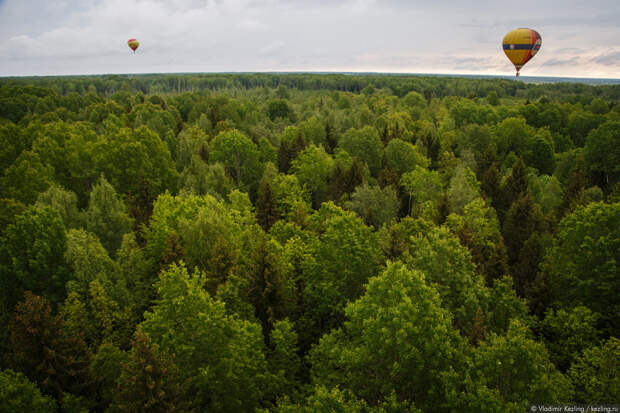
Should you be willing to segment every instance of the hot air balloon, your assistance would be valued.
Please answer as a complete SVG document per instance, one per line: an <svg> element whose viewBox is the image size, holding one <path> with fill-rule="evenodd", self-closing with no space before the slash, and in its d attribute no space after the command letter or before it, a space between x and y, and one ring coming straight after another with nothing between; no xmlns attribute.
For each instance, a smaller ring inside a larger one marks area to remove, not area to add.
<svg viewBox="0 0 620 413"><path fill-rule="evenodd" d="M128 45L134 52L135 54L135 50L139 47L139 41L134 38L130 39L129 39L127 43Z"/></svg>
<svg viewBox="0 0 620 413"><path fill-rule="evenodd" d="M527 28L520 28L511 31L504 36L503 41L503 48L504 52L508 58L514 65L516 69L516 76L519 76L519 71L531 58L535 56L541 46L541 36L537 31Z"/></svg>

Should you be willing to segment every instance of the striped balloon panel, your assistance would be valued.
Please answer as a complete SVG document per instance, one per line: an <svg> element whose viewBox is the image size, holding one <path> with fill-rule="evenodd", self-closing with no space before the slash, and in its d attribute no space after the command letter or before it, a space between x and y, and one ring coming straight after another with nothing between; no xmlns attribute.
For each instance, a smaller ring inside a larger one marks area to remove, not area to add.
<svg viewBox="0 0 620 413"><path fill-rule="evenodd" d="M541 36L537 31L525 28L521 28L512 31L505 35L503 42L503 50L510 61L519 69L533 57L538 51L541 45Z"/></svg>

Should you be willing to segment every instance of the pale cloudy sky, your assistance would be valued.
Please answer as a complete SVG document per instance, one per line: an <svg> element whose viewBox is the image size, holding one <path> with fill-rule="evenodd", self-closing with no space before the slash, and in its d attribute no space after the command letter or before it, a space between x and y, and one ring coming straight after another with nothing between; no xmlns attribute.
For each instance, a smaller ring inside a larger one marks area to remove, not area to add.
<svg viewBox="0 0 620 413"><path fill-rule="evenodd" d="M523 75L620 78L620 1L613 0L311 0L0 0L0 76L124 73L297 71L336 71L512 75L515 71L501 50L501 40L506 32L519 27L531 27L542 35L542 49L522 70ZM142 43L136 54L132 54L126 43L133 36Z"/></svg>

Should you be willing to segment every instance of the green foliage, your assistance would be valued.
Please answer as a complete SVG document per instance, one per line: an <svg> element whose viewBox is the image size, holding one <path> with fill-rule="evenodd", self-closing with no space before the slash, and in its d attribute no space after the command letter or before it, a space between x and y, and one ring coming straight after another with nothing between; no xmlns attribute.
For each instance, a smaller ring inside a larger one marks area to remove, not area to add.
<svg viewBox="0 0 620 413"><path fill-rule="evenodd" d="M191 393L194 406L211 411L253 411L261 399L265 385L264 373L266 366L263 339L259 325L227 315L223 303L212 299L202 287L205 282L205 275L199 272L189 273L183 264L179 266L174 264L168 270L161 273L156 285L159 298L151 310L145 313L145 321L140 325L144 332L149 335L162 352L175 355L181 381L189 380L186 389Z"/></svg>
<svg viewBox="0 0 620 413"><path fill-rule="evenodd" d="M257 146L241 132L234 130L219 133L214 139L211 145L211 149L210 158L212 162L220 162L226 167L227 171L238 187L250 191L256 191L258 182L262 173L261 166L258 159L259 155Z"/></svg>
<svg viewBox="0 0 620 413"><path fill-rule="evenodd" d="M358 130L350 129L339 139L338 146L349 153L352 157L358 157L366 163L372 175L376 176L381 167L383 151L383 146L376 128L368 126Z"/></svg>
<svg viewBox="0 0 620 413"><path fill-rule="evenodd" d="M293 110L286 100L282 99L276 99L270 101L267 106L267 113L269 118L274 122L277 118L288 119L292 120L295 119L295 114Z"/></svg>
<svg viewBox="0 0 620 413"><path fill-rule="evenodd" d="M594 346L598 343L598 331L596 327L599 316L584 306L578 306L567 310L561 308L556 311L552 309L547 312L539 327L549 353L551 361L562 371L567 371L569 366L581 355L584 350Z"/></svg>
<svg viewBox="0 0 620 413"><path fill-rule="evenodd" d="M603 175L600 181L602 185L612 185L620 180L620 147L618 144L618 137L620 133L620 121L608 121L597 128L588 134L584 150L586 162L588 163L590 172Z"/></svg>
<svg viewBox="0 0 620 413"><path fill-rule="evenodd" d="M314 386L312 394L308 396L303 405L299 404L294 404L287 400L280 402L273 413L294 413L298 412L307 413L360 413L368 411L368 407L366 403L355 398L350 392L342 391L337 388L329 389L324 386Z"/></svg>
<svg viewBox="0 0 620 413"><path fill-rule="evenodd" d="M576 210L561 221L554 244L546 256L545 275L552 301L560 305L583 305L595 312L601 314L601 321L608 332L617 337L620 331L617 315L620 310L616 292L620 289L617 263L620 262L620 240L618 236L620 229L620 204L594 203Z"/></svg>
<svg viewBox="0 0 620 413"><path fill-rule="evenodd" d="M426 277L427 284L437 290L441 299L442 306L450 311L454 318L454 326L461 331L464 336L472 337L477 310L482 306L487 293L482 279L477 275L469 253L459 242L457 238L445 228L435 228L429 232L410 238L410 245L411 257L406 259L406 263L409 268L422 272Z"/></svg>
<svg viewBox="0 0 620 413"><path fill-rule="evenodd" d="M15 222L11 224L5 229L0 246L0 277L3 293L3 301L11 308L17 301L21 299L24 291L29 290L46 296L56 303L60 302L64 298L65 286L68 276L68 269L64 260L64 254L66 246L66 237L65 228L59 213L49 208L38 208L31 206L20 215L15 218Z"/></svg>
<svg viewBox="0 0 620 413"><path fill-rule="evenodd" d="M101 171L117 192L126 196L132 215L142 221L149 210L154 199L167 189L176 190L178 175L168 148L158 135L143 126L134 130L123 128L113 131L104 139L99 141L94 147L96 170Z"/></svg>
<svg viewBox="0 0 620 413"><path fill-rule="evenodd" d="M391 186L387 186L382 189L378 186L368 186L368 183L357 187L351 196L351 201L346 202L346 206L356 212L359 216L363 218L367 224L377 228L387 224L396 217L399 207L399 201L396 191Z"/></svg>
<svg viewBox="0 0 620 413"><path fill-rule="evenodd" d="M495 129L495 134L498 152L503 155L513 152L518 156L524 156L530 141L535 133L535 129L528 125L522 117L510 118L505 119L498 124Z"/></svg>
<svg viewBox="0 0 620 413"><path fill-rule="evenodd" d="M133 221L126 212L126 208L122 200L118 199L116 192L106 179L102 176L92 189L89 204L84 217L86 229L99 237L102 244L111 255L114 256L121 243L123 236L132 230Z"/></svg>
<svg viewBox="0 0 620 413"><path fill-rule="evenodd" d="M7 168L4 172L4 176L0 177L0 187L4 198L12 198L26 204L31 204L35 202L39 194L44 191L52 184L54 171L52 167L42 162L39 155L30 151L23 151L12 165Z"/></svg>
<svg viewBox="0 0 620 413"><path fill-rule="evenodd" d="M66 412L175 411L359 411L367 412L440 411L522 412L529 403L611 401L602 394L616 394L615 341L618 336L617 261L619 181L617 151L620 86L570 83L533 83L472 77L257 73L253 74L172 74L0 78L0 359L16 372L12 379L29 399L40 400L38 390L18 377L20 373L54 399L53 405ZM577 391L574 399L556 368L569 375Z"/></svg>
<svg viewBox="0 0 620 413"><path fill-rule="evenodd" d="M306 187L311 193L313 206L318 207L326 198L329 178L334 164L332 157L321 147L311 145L300 153L298 157L293 160L291 166L292 171L301 185Z"/></svg>
<svg viewBox="0 0 620 413"><path fill-rule="evenodd" d="M501 277L508 273L508 259L505 245L500 231L499 222L495 210L491 207L481 198L477 198L465 206L463 215L451 214L446 218L446 224L456 233L462 245L468 248L478 272L485 276L489 280Z"/></svg>
<svg viewBox="0 0 620 413"><path fill-rule="evenodd" d="M385 166L395 171L399 176L411 171L418 165L422 167L428 167L429 161L421 154L419 152L415 146L408 142L398 139L394 139L389 142L385 148Z"/></svg>
<svg viewBox="0 0 620 413"><path fill-rule="evenodd" d="M472 394L468 394L467 389L464 399L471 403L471 399L482 396L487 392L491 393L503 407L502 411L526 410L528 405L543 400L547 403L557 404L570 402L572 398L572 387L570 381L555 369L543 344L535 342L527 327L518 321L513 321L510 325L505 335L497 335L492 333L489 338L479 345L474 352L472 369L470 370L473 382Z"/></svg>
<svg viewBox="0 0 620 413"><path fill-rule="evenodd" d="M613 336L599 346L584 350L582 355L573 363L570 369L569 374L575 386L575 399L577 402L590 404L601 403L615 403L620 395L620 377L619 373L620 369L620 340Z"/></svg>
<svg viewBox="0 0 620 413"><path fill-rule="evenodd" d="M78 210L76 194L71 191L66 190L56 185L52 185L44 192L39 195L36 204L38 208L49 207L59 212L67 229L74 228L78 228L82 223L82 216Z"/></svg>
<svg viewBox="0 0 620 413"><path fill-rule="evenodd" d="M350 389L358 397L373 405L388 397L394 391L398 401L412 401L424 410L441 411L444 398L441 376L459 365L462 357L462 343L453 329L450 314L440 306L440 299L436 290L426 284L424 275L417 271L411 271L398 263L390 263L381 275L370 280L365 294L358 300L349 304L346 309L348 319L341 330L335 330L323 337L318 345L312 352L312 375L315 383L329 387L340 385Z"/></svg>
<svg viewBox="0 0 620 413"><path fill-rule="evenodd" d="M429 201L433 202L437 202L443 188L440 176L437 171L430 171L418 165L416 165L415 169L402 175L401 180L401 185L406 189L409 194L409 213L411 213L415 204L417 210L420 208L422 203Z"/></svg>
<svg viewBox="0 0 620 413"><path fill-rule="evenodd" d="M7 369L0 371L0 411L5 412L22 412L26 411L34 413L51 413L56 412L56 403L51 397L42 395L38 387L30 381L21 373Z"/></svg>
<svg viewBox="0 0 620 413"><path fill-rule="evenodd" d="M365 283L379 272L384 258L379 246L376 234L353 213L345 211L331 203L326 203L313 215L311 224L319 236L308 243L309 254L301 264L302 281L305 285L303 295L304 305L313 309L304 314L299 323L300 338L303 344L316 341L322 332L339 325L343 321L346 302L357 298L363 293Z"/></svg>
<svg viewBox="0 0 620 413"><path fill-rule="evenodd" d="M450 181L450 183L447 194L454 212L458 214L463 214L465 206L473 201L480 196L480 184L477 180L475 175L467 166L458 166L454 175Z"/></svg>

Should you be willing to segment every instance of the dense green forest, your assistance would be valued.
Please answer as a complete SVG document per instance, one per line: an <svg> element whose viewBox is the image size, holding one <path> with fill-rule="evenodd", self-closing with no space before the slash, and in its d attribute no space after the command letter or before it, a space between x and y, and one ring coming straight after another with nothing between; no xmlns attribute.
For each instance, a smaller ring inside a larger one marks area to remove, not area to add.
<svg viewBox="0 0 620 413"><path fill-rule="evenodd" d="M561 83L534 85L511 80L444 77L313 74L182 74L12 78L0 78L0 411L65 412L524 412L531 403L619 403L620 393L620 87Z"/></svg>

